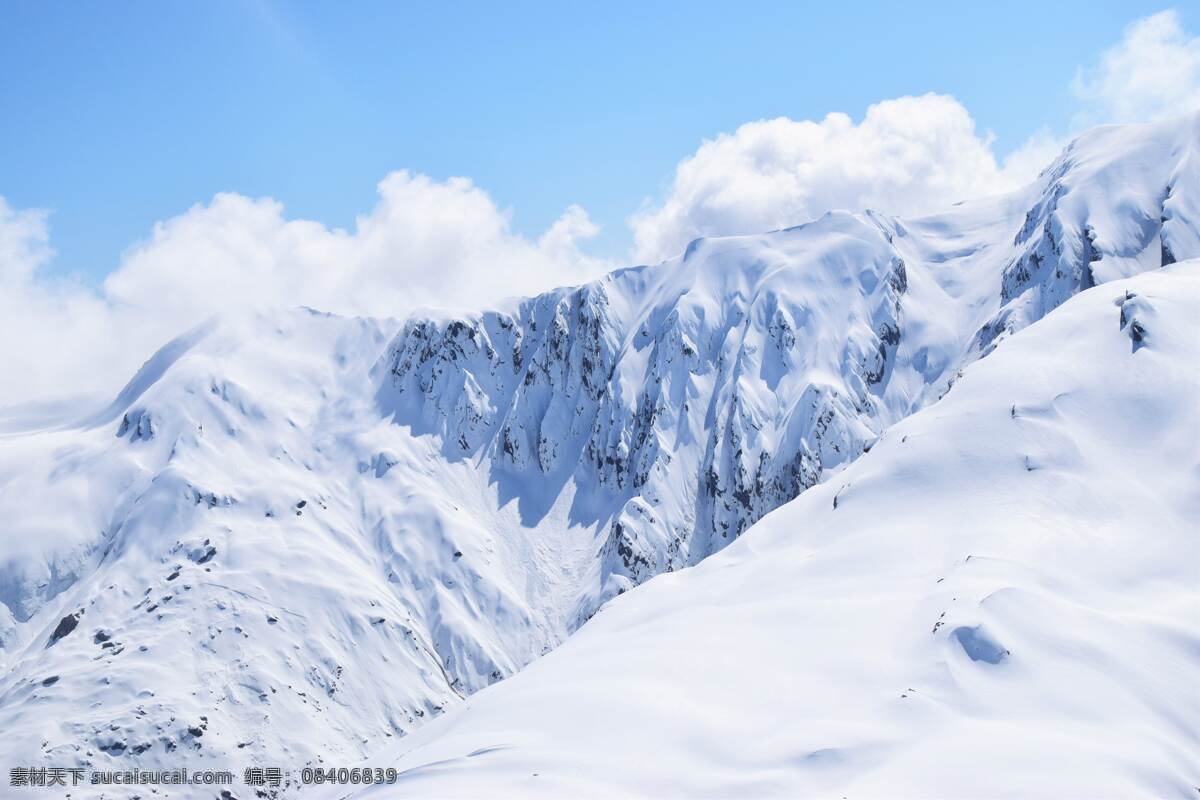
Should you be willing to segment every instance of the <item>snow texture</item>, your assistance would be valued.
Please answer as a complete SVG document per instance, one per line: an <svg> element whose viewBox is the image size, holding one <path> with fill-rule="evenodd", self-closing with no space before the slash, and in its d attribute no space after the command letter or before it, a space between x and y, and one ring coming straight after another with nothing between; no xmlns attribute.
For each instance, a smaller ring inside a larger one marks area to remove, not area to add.
<svg viewBox="0 0 1200 800"><path fill-rule="evenodd" d="M986 359L970 367L945 400L894 425L870 451L838 475L765 518L731 546L690 571L658 577L608 605L558 650L401 741L389 755L401 775L398 786L362 797L1189 797L1200 782L1200 699L1194 678L1200 669L1200 565L1195 524L1200 515L1200 335L1200 262L1194 261L1092 289L1003 343ZM1143 346L1136 346L1119 310L1135 301L1146 314Z"/></svg>
<svg viewBox="0 0 1200 800"><path fill-rule="evenodd" d="M1028 188L915 220L841 211L784 231L692 242L680 257L480 313L418 315L405 321L342 318L307 309L219 317L166 344L106 407L75 414L56 407L0 419L0 722L10 763L127 767L334 764L368 758L406 736L397 756L417 794L479 793L491 781L516 793L755 794L900 789L935 793L995 775L997 793L1065 784L1171 795L1197 779L1182 754L1195 747L1196 709L1181 688L1196 665L1194 524L1197 519L1194 262L1200 255L1200 116L1151 125L1098 128L1077 140ZM569 644L437 724L428 721L563 643ZM1052 750L1063 758L1039 772L1029 759ZM732 547L760 519L799 497Z"/></svg>

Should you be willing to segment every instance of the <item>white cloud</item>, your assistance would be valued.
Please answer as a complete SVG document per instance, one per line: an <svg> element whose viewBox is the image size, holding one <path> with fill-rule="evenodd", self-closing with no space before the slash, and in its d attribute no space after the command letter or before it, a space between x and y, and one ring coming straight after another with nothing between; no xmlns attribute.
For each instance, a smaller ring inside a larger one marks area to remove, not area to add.
<svg viewBox="0 0 1200 800"><path fill-rule="evenodd" d="M588 259L580 254L577 242L596 236L600 231L600 227L592 221L585 210L578 205L572 204L548 230L538 238L538 248L548 256L567 263L584 264L590 271L593 265L598 268L605 265L598 261L588 264Z"/></svg>
<svg viewBox="0 0 1200 800"><path fill-rule="evenodd" d="M119 347L107 307L94 293L72 280L46 280L37 273L51 259L46 213L38 210L15 210L0 196L0 370L2 391L0 406L40 397L93 387L91 383L108 364L114 347Z"/></svg>
<svg viewBox="0 0 1200 800"><path fill-rule="evenodd" d="M694 237L751 233L798 224L836 208L874 208L891 213L915 214L939 209L954 201L1004 190L1032 177L1045 162L1031 166L1028 156L1001 167L993 153L990 135L979 135L968 111L950 96L931 94L884 101L869 107L863 120L856 125L845 113L831 113L819 122L779 118L748 123L701 145L696 152L679 163L667 197L661 205L645 208L630 220L635 233L637 257L647 261L674 255Z"/></svg>
<svg viewBox="0 0 1200 800"><path fill-rule="evenodd" d="M421 304L476 304L509 294L534 292L553 285L585 279L604 266L580 253L577 244L598 230L579 207L571 206L537 243L511 232L508 215L497 208L487 194L462 177L442 182L404 171L391 174L378 184L379 201L371 213L359 217L352 232L328 228L317 222L287 219L279 202L227 193L156 226L151 237L126 253L122 266L105 281L105 295L114 302L192 315L215 308L253 304L308 304L339 313L397 315Z"/></svg>
<svg viewBox="0 0 1200 800"><path fill-rule="evenodd" d="M1167 10L1139 20L1128 27L1119 43L1104 52L1095 67L1079 70L1072 87L1085 108L1075 123L1082 126L1103 122L1140 122L1184 115L1200 107L1200 37L1192 37L1184 29L1175 10Z"/></svg>
<svg viewBox="0 0 1200 800"><path fill-rule="evenodd" d="M635 234L635 257L649 262L678 253L692 238L757 232L802 223L834 208L859 209L869 207L897 214L918 214L942 208L959 199L1007 190L1031 179L1060 152L1067 139L1042 130L1002 160L997 158L990 135L980 134L967 110L950 96L931 94L884 101L870 106L859 124L839 112L818 121L799 121L783 118L751 122L702 144L696 152L679 163L665 198L660 204L648 204L629 220ZM1185 31L1176 11L1163 11L1130 24L1120 42L1103 52L1095 67L1078 71L1071 87L1082 106L1073 123L1074 131L1102 122L1138 122L1188 114L1200 107L1200 39Z"/></svg>
<svg viewBox="0 0 1200 800"><path fill-rule="evenodd" d="M52 254L44 211L12 209L0 196L0 375L5 376L0 406L82 390L115 388L161 343L210 314L256 306L304 304L341 313L399 316L419 305L473 305L587 279L614 265L582 254L578 244L599 232L584 210L573 205L539 237L529 239L512 231L508 214L466 178L439 180L401 170L379 182L377 205L348 231L287 217L278 201L225 193L155 226L148 238L134 245L98 291L70 279L49 279L42 273ZM979 132L968 111L952 97L930 94L884 101L870 106L859 123L839 112L813 122L781 118L751 122L705 143L679 163L665 198L630 217L638 261L670 257L694 237L759 232L807 221L832 208L875 208L900 215L934 211L960 199L1002 191L1029 180L1058 153L1065 141L1043 130L1002 160L997 158L990 135ZM1083 107L1076 124L1149 119L1186 113L1200 106L1200 39L1186 34L1176 13L1168 11L1137 21L1090 69L1079 71L1072 86Z"/></svg>
<svg viewBox="0 0 1200 800"><path fill-rule="evenodd" d="M50 256L45 213L13 210L0 197L0 371L6 378L0 406L87 389L112 389L131 374L152 351L173 336L210 315L253 307L306 305L341 313L399 317L420 305L476 305L591 278L613 265L583 255L577 244L599 231L583 209L573 205L535 242L512 231L507 213L497 208L488 194L461 177L441 182L401 170L380 181L376 208L357 220L353 231L331 229L317 222L287 219L279 202L225 193L155 226L151 235L126 252L119 268L107 277L99 293L73 280L48 280L38 273Z"/></svg>
<svg viewBox="0 0 1200 800"><path fill-rule="evenodd" d="M0 285L6 286L27 281L37 269L54 254L50 248L46 222L47 215L45 211L35 209L19 211L10 207L4 198L0 196Z"/></svg>

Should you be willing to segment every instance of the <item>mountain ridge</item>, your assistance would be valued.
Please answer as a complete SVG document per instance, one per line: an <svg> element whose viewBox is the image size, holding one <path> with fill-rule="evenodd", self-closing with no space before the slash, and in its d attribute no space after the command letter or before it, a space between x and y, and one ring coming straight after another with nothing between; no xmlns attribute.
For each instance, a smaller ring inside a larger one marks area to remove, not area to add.
<svg viewBox="0 0 1200 800"><path fill-rule="evenodd" d="M1194 761L1200 706L1192 679L1198 664L1195 522L1200 515L1199 406L1200 261L1190 261L1090 289L998 345L993 355L969 365L953 392L891 427L872 450L840 473L766 516L731 546L692 569L659 577L604 606L592 621L554 652L507 680L486 689L371 759L398 771L396 784L316 796L551 797L829 797L975 797L1188 796L1200 776Z"/></svg>
<svg viewBox="0 0 1200 800"><path fill-rule="evenodd" d="M947 394L963 369L1082 290L1200 255L1196 116L1168 123L1100 129L1081 137L1027 189L910 221L872 212L838 212L771 234L696 240L678 258L472 314L389 320L342 318L310 310L267 312L208 323L161 349L102 414L52 429L0 436L0 511L19 524L5 532L0 570L0 724L25 733L21 755L90 763L166 763L180 746L214 763L238 751L300 763L360 757L555 647L612 598L660 574L700 564L764 516L850 464L894 424ZM89 711L62 728L37 717L47 701Z"/></svg>

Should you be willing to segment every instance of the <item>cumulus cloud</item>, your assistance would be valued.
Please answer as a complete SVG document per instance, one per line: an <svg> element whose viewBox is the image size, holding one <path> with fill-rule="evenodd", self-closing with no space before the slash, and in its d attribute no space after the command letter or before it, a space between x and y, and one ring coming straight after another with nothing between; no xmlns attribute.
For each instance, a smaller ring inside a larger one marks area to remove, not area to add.
<svg viewBox="0 0 1200 800"><path fill-rule="evenodd" d="M891 213L914 214L936 210L954 201L1004 190L1032 177L1045 162L1031 168L1028 156L1017 160L1011 167L997 162L989 135L980 135L968 111L951 96L929 94L883 101L869 107L862 121L856 124L846 113L831 113L819 122L779 118L752 122L703 143L696 152L679 163L666 199L659 205L646 207L631 218L638 258L650 261L675 254L697 236L742 234L789 226L813 219L828 210L874 208Z"/></svg>
<svg viewBox="0 0 1200 800"><path fill-rule="evenodd" d="M417 305L476 304L509 294L529 292L589 277L605 265L582 255L577 244L598 231L583 210L573 205L536 243L511 231L508 214L497 208L487 193L460 177L441 182L402 170L391 174L378 184L379 202L369 214L359 217L352 232L328 228L317 222L287 219L279 201L226 194L156 226L150 237L127 252L121 267L104 282L105 296L113 302L191 316L229 305L266 304L306 304L345 314L400 315Z"/></svg>
<svg viewBox="0 0 1200 800"><path fill-rule="evenodd" d="M583 209L573 205L536 241L513 232L508 213L498 208L487 194L463 177L442 181L401 170L380 181L375 209L357 219L352 231L332 229L318 222L288 219L280 202L225 193L155 226L149 237L133 246L98 291L71 280L50 280L40 274L52 254L44 212L16 210L0 199L0 363L7 387L0 406L77 390L109 389L130 375L158 345L211 315L256 307L305 305L346 314L402 316L418 306L477 305L591 278L613 265L584 255L578 244L599 231Z"/></svg>
<svg viewBox="0 0 1200 800"><path fill-rule="evenodd" d="M1119 43L1104 52L1095 66L1077 71L1073 86L1074 91L1085 107L1075 123L1080 126L1104 122L1141 122L1184 115L1200 107L1200 37L1194 37L1184 30L1178 14L1172 9L1139 20L1128 27Z"/></svg>
<svg viewBox="0 0 1200 800"><path fill-rule="evenodd" d="M650 262L676 254L697 236L736 235L799 224L832 209L874 208L896 214L918 214L943 208L956 200L1009 190L1031 179L1063 149L1068 138L1043 130L1001 160L995 153L991 136L979 133L968 111L950 96L931 94L884 101L869 107L860 123L839 112L816 121L781 118L751 122L703 143L695 153L680 161L662 202L648 203L629 220L635 235L635 257ZM1165 11L1133 22L1118 43L1103 52L1096 65L1078 70L1071 87L1081 106L1071 126L1075 132L1102 122L1140 122L1187 114L1200 107L1200 39L1186 32L1176 11Z"/></svg>
<svg viewBox="0 0 1200 800"><path fill-rule="evenodd" d="M0 284L7 286L27 281L39 267L53 255L49 242L45 211L35 209L19 211L13 208L0 196Z"/></svg>
<svg viewBox="0 0 1200 800"><path fill-rule="evenodd" d="M38 274L54 253L49 245L46 213L38 210L15 210L0 196L0 373L4 390L0 397L0 406L54 394L62 394L77 387L94 388L92 382L109 359L116 343L112 322L104 303L91 291L69 279L47 280Z"/></svg>
<svg viewBox="0 0 1200 800"><path fill-rule="evenodd" d="M260 306L308 305L340 313L400 316L421 305L474 305L588 279L616 265L586 256L579 245L600 230L581 207L571 206L541 235L530 239L513 231L508 213L466 178L438 180L401 170L379 182L377 204L348 231L287 217L280 202L225 193L155 226L146 239L134 245L99 289L43 274L52 254L45 212L13 209L0 196L0 373L5 377L0 406L82 390L115 388L161 343L212 314ZM955 201L1010 189L1032 178L1066 142L1044 130L1003 159L996 157L993 140L952 96L929 94L883 101L869 107L860 122L841 112L813 122L780 118L751 122L706 142L679 163L662 202L648 203L630 219L637 261L654 261L678 253L695 237L759 232L801 223L834 208L873 208L908 216L939 209ZM1079 72L1071 86L1082 107L1076 126L1105 121L1146 120L1186 113L1200 106L1200 39L1186 33L1176 12L1168 11L1138 21L1092 66Z"/></svg>

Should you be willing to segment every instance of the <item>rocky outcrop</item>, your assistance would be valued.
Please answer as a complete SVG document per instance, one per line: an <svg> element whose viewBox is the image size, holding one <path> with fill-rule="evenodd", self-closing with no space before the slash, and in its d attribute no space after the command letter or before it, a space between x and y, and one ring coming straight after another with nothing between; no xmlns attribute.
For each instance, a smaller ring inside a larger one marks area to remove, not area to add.
<svg viewBox="0 0 1200 800"><path fill-rule="evenodd" d="M943 395L963 367L1076 294L1105 281L1200 253L1200 245L1182 187L1197 182L1189 153L1164 170L1164 176L1147 175L1100 131L1071 145L1025 194L1020 212L1007 205L984 227L966 210L907 224L880 214L833 213L810 224L764 236L695 241L674 263L622 271L581 288L558 290L524 302L511 312L409 322L388 349L381 403L415 431L439 435L448 458L476 457L484 470L516 477L517 492L571 491L586 496L600 533L601 590L580 608L582 619L604 598L662 572L689 566L722 547L763 516L860 454L891 423ZM961 314L964 304L984 313L971 327L930 335L937 316ZM969 273L978 290L969 303L947 297ZM1119 185L1124 193L1097 194L1096 186ZM907 331L910 312L920 320L915 335ZM1133 180L1151 189L1131 196ZM1187 136L1163 127L1161 136Z"/></svg>

